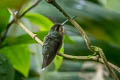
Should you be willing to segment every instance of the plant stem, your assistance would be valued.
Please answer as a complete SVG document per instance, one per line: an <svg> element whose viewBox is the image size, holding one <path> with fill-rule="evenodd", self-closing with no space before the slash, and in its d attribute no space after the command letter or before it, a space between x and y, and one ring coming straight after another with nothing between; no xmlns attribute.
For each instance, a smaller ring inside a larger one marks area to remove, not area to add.
<svg viewBox="0 0 120 80"><path fill-rule="evenodd" d="M85 41L86 44L88 49L93 52L92 47L91 49L91 44L87 36L87 35L80 25L73 19L59 6L56 2L55 0L52 1L52 0L51 1L53 2L49 2L58 9L66 18L70 21L73 26L74 24L74 28L75 26L80 33ZM48 2L50 1L48 0L47 0Z"/></svg>
<svg viewBox="0 0 120 80"><path fill-rule="evenodd" d="M22 27L25 32L26 30L26 34L27 33L38 43L42 46L43 46L43 42L38 38L36 34L32 33L29 29L27 29L23 23L18 20L17 19L17 23Z"/></svg>
<svg viewBox="0 0 120 80"><path fill-rule="evenodd" d="M71 59L78 60L82 61L80 60L89 61L94 61L99 62L103 64L104 63L102 59L100 59L98 60L97 56L91 56L90 58L87 56L71 56L73 55L62 54L58 53L58 55L68 59L69 59L73 60ZM42 46L43 46L43 42L37 37L37 35L33 33L28 29L27 28L22 22L17 19L16 19L18 24L22 27L24 31L26 31L27 34L31 36L34 40ZM120 68L113 64L109 62L107 63L114 69L119 72L120 72ZM14 15L12 12L10 13L13 15Z"/></svg>
<svg viewBox="0 0 120 80"><path fill-rule="evenodd" d="M2 44L2 43L5 39L7 35L8 31L10 27L15 21L15 19L14 19L10 21L6 27L6 28L3 33L3 34L0 38L0 47L3 47L1 46ZM26 10L19 16L18 17L19 19L23 17L25 14L36 6L38 5L38 2L39 4L41 0L38 0L34 2L31 7L30 7Z"/></svg>
<svg viewBox="0 0 120 80"><path fill-rule="evenodd" d="M104 60L103 62L102 58L99 59L99 61L97 56L89 56L91 57L85 56L74 56L66 54L62 54L60 53L57 55L64 57L65 59L74 60L87 61L93 61L98 62L104 64ZM108 64L114 69L120 73L120 68L108 61Z"/></svg>
<svg viewBox="0 0 120 80"><path fill-rule="evenodd" d="M89 50L93 52L96 52L92 47L87 35L80 25L74 20L70 18L70 16L61 8L62 7L58 5L60 4L57 4L56 0L46 0L47 2L51 4L55 7L68 19L80 33L82 36ZM104 63L107 68L107 69L111 75L115 80L119 80L119 79L116 75L114 71L113 71L108 63L108 62L101 48L95 47L98 48L98 52L100 56L103 60Z"/></svg>

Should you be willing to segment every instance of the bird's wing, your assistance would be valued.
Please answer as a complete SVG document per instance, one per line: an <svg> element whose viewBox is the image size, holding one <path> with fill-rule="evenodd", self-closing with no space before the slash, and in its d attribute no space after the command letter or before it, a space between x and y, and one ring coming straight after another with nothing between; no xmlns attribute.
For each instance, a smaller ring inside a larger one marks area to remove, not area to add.
<svg viewBox="0 0 120 80"><path fill-rule="evenodd" d="M42 68L43 68L50 64L56 55L62 44L61 40L58 40L54 38L55 39L48 37L45 39L45 43L44 41L45 45L43 47L43 52L42 50L43 58L43 63Z"/></svg>

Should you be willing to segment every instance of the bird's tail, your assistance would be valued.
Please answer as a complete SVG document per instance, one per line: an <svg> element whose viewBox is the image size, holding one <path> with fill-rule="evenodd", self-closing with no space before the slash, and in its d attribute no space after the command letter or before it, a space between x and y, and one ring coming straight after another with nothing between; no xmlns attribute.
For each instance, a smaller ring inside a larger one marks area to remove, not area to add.
<svg viewBox="0 0 120 80"><path fill-rule="evenodd" d="M47 65L47 58L48 57L44 56L43 57L42 69L44 69Z"/></svg>

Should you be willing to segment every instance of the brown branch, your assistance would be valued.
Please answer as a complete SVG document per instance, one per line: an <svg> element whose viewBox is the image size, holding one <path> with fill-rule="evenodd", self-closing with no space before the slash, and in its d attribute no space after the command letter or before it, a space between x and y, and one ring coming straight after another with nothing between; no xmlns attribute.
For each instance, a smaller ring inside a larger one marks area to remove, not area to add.
<svg viewBox="0 0 120 80"><path fill-rule="evenodd" d="M87 61L96 61L97 63L98 60L96 56L89 56L91 57L85 56L74 56L66 54L59 53L58 55L64 57L65 59L74 60Z"/></svg>
<svg viewBox="0 0 120 80"><path fill-rule="evenodd" d="M73 26L74 24L74 28L75 26L80 33L85 41L85 42L87 46L90 51L93 51L91 47L91 45L86 33L85 32L79 24L66 13L56 2L55 0L46 0L46 1L54 6L67 18L72 24Z"/></svg>
<svg viewBox="0 0 120 80"><path fill-rule="evenodd" d="M43 46L43 42L37 37L37 35L31 32L19 19L17 19L16 15L13 13L11 9L8 9L8 10L15 20L17 24L19 24L21 28L23 28L24 31L28 34L36 41L38 42L36 43L38 43L42 46Z"/></svg>
<svg viewBox="0 0 120 80"><path fill-rule="evenodd" d="M99 63L104 63L102 59L99 59L99 61L97 56L91 56L90 58L87 56L73 56L65 54L60 54L60 53L57 55L61 56L65 57L64 58L78 60L91 61L101 62ZM38 38L36 34L33 33L28 29L27 28L24 24L17 19L16 18L17 23L22 27L25 32L26 30L26 33L30 35L34 40L42 46L43 46L43 42ZM108 62L111 67L117 71L120 72L120 68L113 64L109 62ZM11 10L9 10L12 15L14 16L14 15Z"/></svg>
<svg viewBox="0 0 120 80"><path fill-rule="evenodd" d="M4 41L7 35L8 31L10 27L15 21L15 19L11 20L13 21L9 21L11 22L7 24L9 25L7 25L5 30L4 30L3 34L0 38L0 47L3 47L1 46L3 41ZM30 7L26 10L19 16L18 17L19 19L23 17L25 14L36 6L38 5L38 2L39 4L41 0L38 0L34 2L31 7Z"/></svg>
<svg viewBox="0 0 120 80"><path fill-rule="evenodd" d="M24 11L20 16L20 19L22 17L28 12L39 4L41 0L38 0L34 2L31 7Z"/></svg>
<svg viewBox="0 0 120 80"><path fill-rule="evenodd" d="M60 54L60 53L57 55L64 57L65 59L74 60L87 61L93 61L98 62L104 64L104 62L100 57L99 60L97 56L89 56L91 57L85 56L74 56L66 54ZM108 61L108 63L112 68L120 73L120 68Z"/></svg>
<svg viewBox="0 0 120 80"><path fill-rule="evenodd" d="M100 48L98 48L98 51L101 58L103 59L104 63L105 64L107 69L108 69L109 73L111 73L112 77L116 79L114 80L119 80L115 73L111 67L108 63L107 59L106 58L102 49ZM113 73L113 74L112 75L112 73Z"/></svg>
<svg viewBox="0 0 120 80"><path fill-rule="evenodd" d="M18 20L17 19L17 23L22 27L25 32L26 30L26 34L27 33L38 43L42 46L43 46L43 42L38 38L36 34L33 33L28 29L26 27L23 23Z"/></svg>
<svg viewBox="0 0 120 80"><path fill-rule="evenodd" d="M72 55L62 54L63 55L59 54L58 55L65 57L63 58L72 59L84 60L89 61L89 60L92 61L96 61L97 62L98 61L97 57L93 56L90 57L92 58L88 58L88 56L70 56ZM16 22L28 33L28 34L42 46L43 44L41 40L36 36L37 35L33 33L28 30L24 25L22 25L24 24L19 21ZM5 38L9 28L15 21L14 18L7 26L7 28L6 28L4 36L1 38L0 37L0 42L4 41ZM32 6L22 14L19 18L21 18L23 16L30 10L37 5L40 1L41 0L38 0L38 3L37 0L35 4L32 5L34 6ZM108 63L111 67L119 72L120 72L120 68L113 64L109 62ZM86 36L82 36L85 38L87 44L88 43L89 43L88 38L87 40ZM99 59L100 64L101 63L105 63L101 60L103 59ZM89 44L87 46L90 50L89 46L90 46ZM73 23L75 26L76 24L77 23L74 24L74 20ZM86 33L82 33L80 34L84 34ZM85 31L80 31L83 32ZM70 22L72 22L71 20ZM80 28L80 30L81 30L81 29Z"/></svg>
<svg viewBox="0 0 120 80"><path fill-rule="evenodd" d="M67 13L65 13L65 11L56 3L55 0L53 0L52 4L58 9L66 16L71 23L72 23L78 30L80 32L83 38L84 39L89 50L94 51L92 49L89 41L88 38L85 32L84 31L81 27L76 21L71 19L71 18L67 15ZM101 57L103 59L105 65L106 65L107 68L109 71L114 79L116 80L119 80L116 75L112 70L108 63L106 57L104 55L103 51L101 49L99 49L99 53ZM19 21L18 19L17 22L31 37L34 38L39 44L43 45L42 43L36 35L29 31L23 24L24 24ZM26 12L24 14L26 13ZM52 0L51 0L52 1ZM51 3L51 2L50 3ZM15 19L15 18L14 18Z"/></svg>
<svg viewBox="0 0 120 80"><path fill-rule="evenodd" d="M96 52L91 46L90 42L87 35L80 25L74 20L70 18L70 16L63 10L65 9L60 8L62 7L58 5L60 4L57 4L56 0L47 0L45 1L51 4L59 10L69 21L73 24L76 29L77 27L78 32L79 31L83 38L89 50L93 52ZM114 71L113 71L108 63L108 62L101 48L95 47L98 48L98 52L101 58L102 58L105 65L107 69L111 75L115 80L119 80Z"/></svg>

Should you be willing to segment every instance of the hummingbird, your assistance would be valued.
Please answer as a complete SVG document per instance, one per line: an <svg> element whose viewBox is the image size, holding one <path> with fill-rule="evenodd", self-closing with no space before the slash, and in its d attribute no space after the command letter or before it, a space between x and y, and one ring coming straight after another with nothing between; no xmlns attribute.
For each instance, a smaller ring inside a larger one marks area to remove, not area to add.
<svg viewBox="0 0 120 80"><path fill-rule="evenodd" d="M59 51L61 47L63 42L64 30L63 26L68 20L64 21L62 24L58 24L58 23L52 26L50 30L51 31L49 31L47 36L45 36L42 49L43 61L42 65L42 69L43 69L49 65L53 60Z"/></svg>

